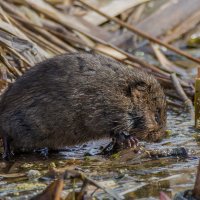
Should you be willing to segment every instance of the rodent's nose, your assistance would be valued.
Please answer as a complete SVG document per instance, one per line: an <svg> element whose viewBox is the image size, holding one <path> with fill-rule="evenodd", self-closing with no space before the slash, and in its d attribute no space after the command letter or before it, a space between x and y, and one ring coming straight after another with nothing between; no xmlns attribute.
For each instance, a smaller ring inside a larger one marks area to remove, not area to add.
<svg viewBox="0 0 200 200"><path fill-rule="evenodd" d="M149 132L150 132L154 131L158 129L158 123L154 120L156 119L150 118L148 118L146 122L146 126Z"/></svg>
<svg viewBox="0 0 200 200"><path fill-rule="evenodd" d="M160 114L159 116L158 112L156 112L153 110L147 109L146 111L145 109L144 115L145 123L144 123L146 127L147 131L154 131L159 129L160 123L159 124L160 120Z"/></svg>
<svg viewBox="0 0 200 200"><path fill-rule="evenodd" d="M154 142L159 142L163 139L162 138L166 136L165 131L161 129L162 130L154 130L154 131L149 133L148 136L149 141Z"/></svg>

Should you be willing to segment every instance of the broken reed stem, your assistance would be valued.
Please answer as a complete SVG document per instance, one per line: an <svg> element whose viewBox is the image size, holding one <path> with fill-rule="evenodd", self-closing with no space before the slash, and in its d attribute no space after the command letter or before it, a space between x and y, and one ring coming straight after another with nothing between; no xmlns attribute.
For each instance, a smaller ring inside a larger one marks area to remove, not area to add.
<svg viewBox="0 0 200 200"><path fill-rule="evenodd" d="M128 59L133 62L138 63L138 64L150 69L159 73L164 74L167 76L167 73L166 73L152 65L148 64L147 62L143 61L132 55L117 47L100 39L82 32L79 30L76 31L83 33L81 34L85 35L91 39L96 42L104 45L109 47L114 50L118 51L120 53L124 54L127 58ZM26 24L31 26L35 28L40 28L44 29L44 27L42 27L31 22L29 22L29 20L24 17L20 16L18 16L18 13L17 13L8 7L8 5L6 5L6 9L10 11L9 12L13 13L11 16L14 14L14 18L19 21ZM89 47L93 49L94 49L98 51L99 50L94 47ZM28 33L29 37L31 34ZM66 26L66 24L62 24L65 26ZM6 2L4 2L3 7L5 3ZM106 53L104 52L102 51L102 53ZM27 29L26 31L28 31ZM22 30L22 27L21 28ZM23 28L24 30L24 27Z"/></svg>
<svg viewBox="0 0 200 200"><path fill-rule="evenodd" d="M195 128L200 129L200 69L198 69L197 77L195 81L195 96L194 100L195 114Z"/></svg>
<svg viewBox="0 0 200 200"><path fill-rule="evenodd" d="M21 73L16 67L11 66L11 65L5 56L5 54L4 56L2 52L0 55L0 59L4 64L10 72L12 72L13 75L17 77L21 76L22 75L22 71Z"/></svg>
<svg viewBox="0 0 200 200"><path fill-rule="evenodd" d="M87 33L84 33L79 30L76 30L79 32L91 39L91 40L96 42L97 44L93 46L87 44L88 47L95 50L108 55L115 58L116 60L116 57L101 49L105 49L103 48L98 48L98 43L106 46L106 47L123 54L124 58L120 60L120 61L125 63L126 65L129 60L131 62L130 65L134 65L134 63L136 63L143 66L148 69L151 73L156 74L156 78L161 79L162 76L169 84L170 80L170 75L162 70L155 67L156 66L151 65L140 59L111 44L92 35ZM9 8L11 7L7 6L6 5L6 9L9 13L10 17L19 27L19 22L17 21L20 21L20 23L24 23L35 29L39 30L40 29L44 29L44 27L33 23L34 22L29 22L28 18L27 20L21 13L14 12L16 11ZM38 38L36 34L30 33L29 29L28 29L24 27L20 27L26 35L27 34L34 42L35 40L37 44L39 40L40 41L41 41L42 38ZM45 44L46 44L45 48L47 48L52 52L56 54L61 51L62 53L62 50L55 45L55 47L49 44L47 40L45 38ZM184 83L182 80L180 85L188 87L189 85ZM58 23L61 23L64 27L68 27L66 23L62 23L58 21ZM44 46L43 42L40 42L41 43L39 44ZM13 20L13 13L15 17ZM45 14L46 16L46 13L42 13Z"/></svg>
<svg viewBox="0 0 200 200"><path fill-rule="evenodd" d="M169 75L165 72L146 62L142 60L137 58L136 56L132 55L117 47L111 44L100 39L93 36L86 35L88 37L94 41L100 44L102 44L116 51L117 51L125 56L131 61L137 63L142 66L146 67L147 69L149 68L151 70L164 75L165 77L168 76L169 78ZM44 29L44 27L39 26L34 24L34 23L29 24L28 20L24 19L20 19L20 17L16 17L17 19L18 20L24 22L22 23L26 23L35 27ZM103 50L102 52L101 50L94 47L88 46L90 48L100 52L106 54ZM108 55L112 57L112 55L108 54L106 55ZM119 61L124 62L123 60L119 60ZM85 34L83 32L82 34L85 35ZM114 57L113 57L113 58L117 59Z"/></svg>
<svg viewBox="0 0 200 200"><path fill-rule="evenodd" d="M187 53L183 52L183 51L176 48L171 45L168 44L149 35L129 24L124 22L121 20L115 17L112 17L102 12L98 9L85 2L82 0L75 0L77 1L84 5L90 9L103 16L109 20L111 20L125 28L126 28L132 32L133 32L143 37L144 38L148 39L150 41L158 44L165 47L170 50L175 52L176 53L185 57L199 64L200 64L200 60L196 58L193 57Z"/></svg>
<svg viewBox="0 0 200 200"><path fill-rule="evenodd" d="M174 107L179 108L183 108L183 105L175 102L168 99L167 100L167 104Z"/></svg>
<svg viewBox="0 0 200 200"><path fill-rule="evenodd" d="M146 68L151 70L151 72L155 72L161 75L167 79L169 80L170 79L170 75L169 74L154 66L134 56L115 46L90 34L84 33L79 30L76 31L78 31L89 38L97 43L97 45L93 46L90 46L86 45L90 48L100 52L108 55L115 58L115 59L117 58L109 54L107 54L104 50L103 52L101 47L101 49L96 48L96 46L98 46L98 43L106 46L122 54L126 57L125 60L120 60L121 62L125 62L127 64L125 61L126 60L130 60L131 62L136 63ZM44 29L44 27L40 26L28 21L25 17L20 15L14 11L9 8L9 6L6 7L6 8L9 12L14 13L15 17L15 20L19 20L21 22L25 23L34 27L35 28L40 29ZM36 35L33 38L33 33L29 33L27 28L25 31L24 27L21 27L25 33L29 35L29 38L30 36L32 40L36 40L36 42L38 42L35 37ZM49 50L54 52L55 49L57 51L54 53L57 53L58 48L49 48L51 46L47 45L45 47L50 49ZM181 82L181 86L182 85L188 87L188 84L184 85L183 84L183 82ZM60 23L63 25L66 27L68 25ZM13 15L12 13L11 16ZM57 22L59 23L61 22ZM37 39L39 39L38 37ZM42 44L41 42L40 44ZM15 22L16 24L16 21Z"/></svg>
<svg viewBox="0 0 200 200"><path fill-rule="evenodd" d="M77 179L75 178L82 180L85 184L87 184L85 183L90 184L96 187L97 188L101 189L108 194L113 198L116 200L121 200L125 198L120 197L117 193L113 192L112 191L107 189L103 186L95 181L89 178L84 174L74 170L66 170L64 174L63 175L64 179L68 178L69 179Z"/></svg>
<svg viewBox="0 0 200 200"><path fill-rule="evenodd" d="M61 193L63 190L64 184L64 180L62 179L58 179L53 182L48 186L47 187L44 191L35 196L32 197L31 200L44 200L48 199L49 200L49 199L54 200L61 200Z"/></svg>
<svg viewBox="0 0 200 200"><path fill-rule="evenodd" d="M190 113L193 119L194 113L194 109L192 101L188 98L183 89L175 73L174 73L172 74L171 75L172 82L174 86L174 87L176 90L178 94L182 99L185 105L187 106L188 110Z"/></svg>
<svg viewBox="0 0 200 200"><path fill-rule="evenodd" d="M10 51L16 56L24 62L27 66L31 67L32 65L31 64L27 59L20 55L21 54L16 51L16 50L6 46L5 44L5 48L6 48ZM25 66L26 70L28 67Z"/></svg>
<svg viewBox="0 0 200 200"><path fill-rule="evenodd" d="M66 44L67 43L63 43L63 41L62 41L52 34L44 29L44 27L31 23L29 23L29 21L27 19L19 17L19 16L14 15L10 15L10 17L15 18L15 20L18 20L21 24L26 26L30 31L31 27L34 33L38 33L38 31L40 35L44 38L51 43L56 45L59 48L66 51L70 51L70 50Z"/></svg>
<svg viewBox="0 0 200 200"><path fill-rule="evenodd" d="M194 188L192 194L192 195L195 199L200 200L200 160L199 163L197 170L197 174L195 183Z"/></svg>
<svg viewBox="0 0 200 200"><path fill-rule="evenodd" d="M121 197L116 194L118 193L114 193L107 189L103 186L100 185L100 184L93 180L85 176L83 177L89 184L93 185L98 188L101 189L108 194L113 198L117 200L120 200L124 199L122 198Z"/></svg>

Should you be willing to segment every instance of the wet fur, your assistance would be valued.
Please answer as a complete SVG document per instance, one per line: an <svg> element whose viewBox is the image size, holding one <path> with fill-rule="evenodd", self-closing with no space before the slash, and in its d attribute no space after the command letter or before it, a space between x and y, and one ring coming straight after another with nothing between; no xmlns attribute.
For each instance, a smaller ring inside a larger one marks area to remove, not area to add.
<svg viewBox="0 0 200 200"><path fill-rule="evenodd" d="M11 146L15 150L29 150L42 147L46 147L55 148L82 143L88 141L112 136L121 131L125 131L139 138L146 140L155 141L162 137L166 122L166 105L165 96L160 85L153 76L149 75L142 71L125 66L118 62L106 57L100 55L83 53L61 55L47 60L34 66L21 77L12 85L4 93L0 102L0 131L3 136L7 138Z"/></svg>

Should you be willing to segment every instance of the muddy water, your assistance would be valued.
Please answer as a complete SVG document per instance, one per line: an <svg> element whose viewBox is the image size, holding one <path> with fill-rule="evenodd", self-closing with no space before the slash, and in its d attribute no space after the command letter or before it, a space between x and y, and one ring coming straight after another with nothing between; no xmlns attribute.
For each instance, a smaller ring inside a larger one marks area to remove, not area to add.
<svg viewBox="0 0 200 200"><path fill-rule="evenodd" d="M137 159L137 162L130 159L126 162L121 160L104 158L97 156L84 156L89 153L91 154L96 153L101 147L106 145L109 141L101 141L98 143L93 142L80 146L69 148L64 151L46 156L36 153L17 156L15 161L9 162L0 161L0 198L5 199L28 199L33 196L42 191L52 180L46 173L51 165L55 165L59 169L64 167L66 169L75 169L80 170L87 175L115 191L119 194L124 195L128 199L158 199L160 190L166 192L170 197L174 196L177 192L192 188L195 180L196 167L198 164L198 157L200 154L200 136L198 132L193 129L193 123L187 114L178 114L172 111L168 113L168 128L171 132L169 137L156 144L148 144L144 143L146 149L153 150L159 154L167 156L155 156L152 158ZM101 199L109 197L103 193L97 191L96 195ZM65 188L66 193L71 186L68 182Z"/></svg>

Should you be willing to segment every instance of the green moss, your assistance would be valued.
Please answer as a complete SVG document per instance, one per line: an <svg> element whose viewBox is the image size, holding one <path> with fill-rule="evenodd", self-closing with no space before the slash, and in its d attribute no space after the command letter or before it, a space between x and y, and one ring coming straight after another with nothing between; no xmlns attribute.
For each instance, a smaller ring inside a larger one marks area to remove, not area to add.
<svg viewBox="0 0 200 200"><path fill-rule="evenodd" d="M120 157L119 153L115 153L117 154L113 154L111 157L111 159L116 159L120 158Z"/></svg>

